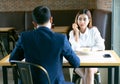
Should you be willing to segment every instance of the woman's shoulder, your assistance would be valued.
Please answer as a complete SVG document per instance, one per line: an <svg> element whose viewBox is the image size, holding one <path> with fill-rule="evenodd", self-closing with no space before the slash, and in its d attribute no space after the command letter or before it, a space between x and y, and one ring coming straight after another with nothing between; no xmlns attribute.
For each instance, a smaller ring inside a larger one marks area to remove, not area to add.
<svg viewBox="0 0 120 84"><path fill-rule="evenodd" d="M70 33L73 33L73 30L70 30Z"/></svg>
<svg viewBox="0 0 120 84"><path fill-rule="evenodd" d="M93 27L89 29L89 33L90 32L94 34L96 33L100 33L100 32L96 26L93 26Z"/></svg>
<svg viewBox="0 0 120 84"><path fill-rule="evenodd" d="M95 26L94 26L88 30L92 31L98 31L98 28Z"/></svg>
<svg viewBox="0 0 120 84"><path fill-rule="evenodd" d="M69 33L69 34L73 34L74 32L72 29Z"/></svg>
<svg viewBox="0 0 120 84"><path fill-rule="evenodd" d="M92 30L97 29L99 29L95 26L94 26L89 29L94 29Z"/></svg>

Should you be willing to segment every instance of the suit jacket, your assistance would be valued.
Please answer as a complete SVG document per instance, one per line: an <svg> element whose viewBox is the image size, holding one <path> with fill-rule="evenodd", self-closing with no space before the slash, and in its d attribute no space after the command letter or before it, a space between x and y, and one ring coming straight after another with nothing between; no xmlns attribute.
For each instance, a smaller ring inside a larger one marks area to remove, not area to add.
<svg viewBox="0 0 120 84"><path fill-rule="evenodd" d="M25 61L41 65L42 66L47 70L50 77L51 83L52 84L66 84L66 82L65 82L62 69L63 57L64 56L74 68L79 67L80 63L80 59L79 59L71 48L70 44L66 36L65 35L53 32L48 28L46 27L40 27L37 29L32 31L22 32L20 36L17 43L16 42L16 46L10 55L10 57L9 61L12 60L21 60L25 58ZM34 84L46 84L46 83L42 83L40 79L44 80L44 82L45 82L45 78L39 76L38 73L40 72L36 71L33 71L33 78Z"/></svg>

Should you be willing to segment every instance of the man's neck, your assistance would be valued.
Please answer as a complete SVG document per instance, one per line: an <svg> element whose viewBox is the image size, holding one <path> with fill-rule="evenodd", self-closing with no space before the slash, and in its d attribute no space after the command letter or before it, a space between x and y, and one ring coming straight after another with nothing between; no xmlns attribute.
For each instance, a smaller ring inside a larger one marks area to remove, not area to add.
<svg viewBox="0 0 120 84"><path fill-rule="evenodd" d="M47 28L51 29L51 23L49 22L42 25L39 25L38 23L37 28L41 26L47 27Z"/></svg>

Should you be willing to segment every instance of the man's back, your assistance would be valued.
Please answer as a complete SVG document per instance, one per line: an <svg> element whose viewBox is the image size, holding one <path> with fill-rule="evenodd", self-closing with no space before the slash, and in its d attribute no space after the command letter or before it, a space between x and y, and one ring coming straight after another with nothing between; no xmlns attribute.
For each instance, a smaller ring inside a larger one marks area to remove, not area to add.
<svg viewBox="0 0 120 84"><path fill-rule="evenodd" d="M43 66L48 71L52 84L65 84L62 82L65 82L62 70L62 60L64 55L70 62L74 67L78 67L79 65L79 60L75 54L70 47L70 45L66 37L63 35L56 33L53 32L49 29L45 27L41 27L33 31L22 33L20 39L18 41L17 45L15 49L11 54L11 56L10 60L20 60L24 58L28 62L39 64ZM39 80L37 80L42 78L39 78L37 73L36 71L34 72L33 70L34 78L33 76L35 84L41 84ZM20 58L17 57L21 56L20 57ZM19 48L19 52L18 50Z"/></svg>

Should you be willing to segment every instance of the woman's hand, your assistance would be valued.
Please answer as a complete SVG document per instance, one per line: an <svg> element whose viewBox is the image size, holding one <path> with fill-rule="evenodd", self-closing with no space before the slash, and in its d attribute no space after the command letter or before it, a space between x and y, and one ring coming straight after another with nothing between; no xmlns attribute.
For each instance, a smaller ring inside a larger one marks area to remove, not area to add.
<svg viewBox="0 0 120 84"><path fill-rule="evenodd" d="M78 25L75 23L74 24L73 22L72 27L75 32L75 33L79 33Z"/></svg>
<svg viewBox="0 0 120 84"><path fill-rule="evenodd" d="M78 25L75 23L72 24L73 31L74 29L75 41L77 41L79 40L79 32Z"/></svg>

